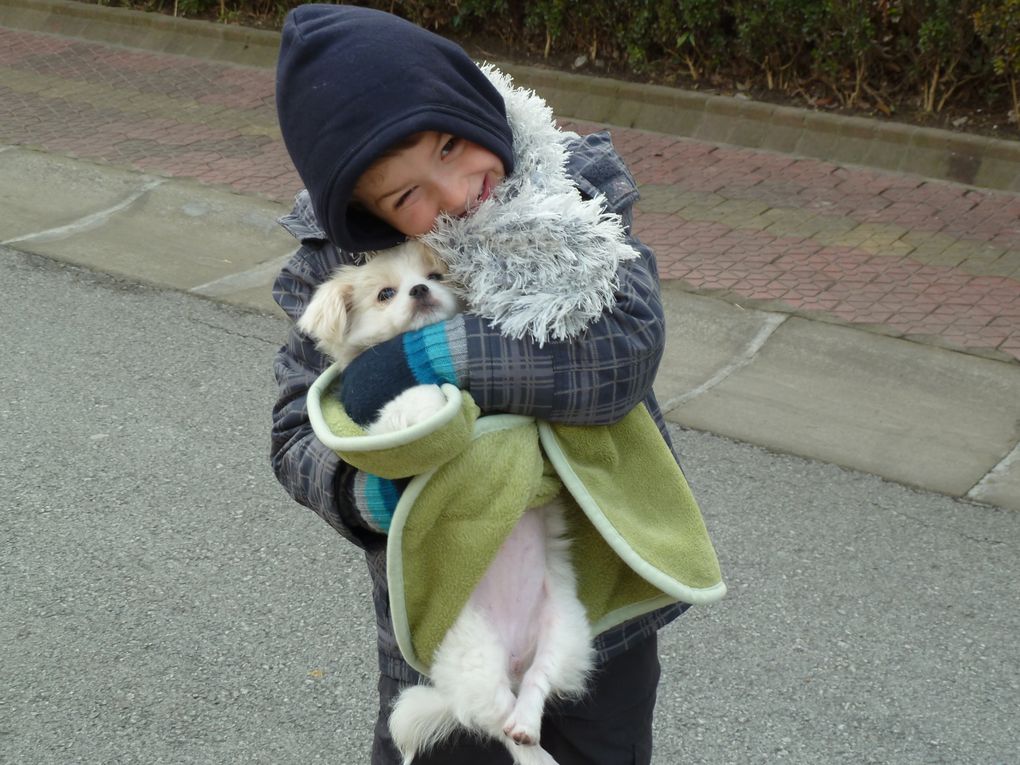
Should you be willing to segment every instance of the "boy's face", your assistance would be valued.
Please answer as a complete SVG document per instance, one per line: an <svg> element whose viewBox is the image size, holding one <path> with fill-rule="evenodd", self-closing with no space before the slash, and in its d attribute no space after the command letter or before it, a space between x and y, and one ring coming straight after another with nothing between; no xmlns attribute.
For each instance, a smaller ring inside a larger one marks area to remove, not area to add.
<svg viewBox="0 0 1020 765"><path fill-rule="evenodd" d="M457 217L470 213L476 206L489 197L491 190L506 176L501 160L493 153L473 142L444 133L427 131L416 135L410 144L386 156L371 166L359 180L354 190L354 198L376 216L407 236L416 237L429 231L439 216L444 213Z"/></svg>

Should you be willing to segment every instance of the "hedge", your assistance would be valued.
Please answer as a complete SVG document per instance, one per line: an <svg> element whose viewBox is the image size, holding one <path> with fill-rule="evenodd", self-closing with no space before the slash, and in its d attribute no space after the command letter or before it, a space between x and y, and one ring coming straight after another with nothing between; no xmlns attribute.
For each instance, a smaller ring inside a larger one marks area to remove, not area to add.
<svg viewBox="0 0 1020 765"><path fill-rule="evenodd" d="M577 59L610 72L685 84L726 83L824 100L848 108L874 108L889 114L901 103L934 114L953 104L1012 112L1012 120L1020 123L1020 0L363 0L353 3L388 10L457 40L498 36L507 48L570 61ZM229 21L257 17L278 26L287 10L301 3L286 0L98 0L104 2Z"/></svg>

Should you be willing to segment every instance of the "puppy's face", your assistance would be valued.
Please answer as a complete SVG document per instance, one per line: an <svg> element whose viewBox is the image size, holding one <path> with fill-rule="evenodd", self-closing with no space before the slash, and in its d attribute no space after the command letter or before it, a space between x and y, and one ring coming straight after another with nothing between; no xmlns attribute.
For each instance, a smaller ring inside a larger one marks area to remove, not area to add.
<svg viewBox="0 0 1020 765"><path fill-rule="evenodd" d="M320 349L344 365L366 348L405 332L452 317L461 309L454 293L443 281L447 272L444 264L420 242L412 241L376 254L362 266L343 266L326 282L318 288L298 324L299 329L315 339Z"/></svg>

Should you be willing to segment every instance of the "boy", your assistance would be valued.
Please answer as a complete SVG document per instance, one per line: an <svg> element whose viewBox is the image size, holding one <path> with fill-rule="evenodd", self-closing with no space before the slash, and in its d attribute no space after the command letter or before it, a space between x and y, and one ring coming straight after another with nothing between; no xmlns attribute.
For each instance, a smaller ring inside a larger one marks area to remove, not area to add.
<svg viewBox="0 0 1020 765"><path fill-rule="evenodd" d="M340 264L355 262L357 253L386 248L431 230L438 218L470 216L516 168L515 143L503 98L476 64L455 44L389 14L356 7L307 5L292 11L284 27L277 85L278 108L284 140L307 189L282 223L302 244L273 287L275 300L295 320L301 315L314 289ZM341 399L349 414L362 422L403 389L419 382L450 382L471 393L483 412L511 412L563 423L594 425L614 423L643 401L667 443L669 439L651 387L663 349L664 330L654 255L628 232L638 190L605 133L584 137L563 133L567 154L566 174L584 198L598 198L609 212L618 214L637 257L621 264L613 303L577 338L540 343L529 337L509 338L489 320L469 313L389 341L358 357L345 371ZM296 500L312 508L339 532L366 552L379 628L380 708L372 755L372 765L400 763L386 726L389 707L401 688L421 678L402 661L391 627L386 586L385 531L402 486L355 470L315 439L306 411L306 390L329 363L306 337L294 330L275 360L280 394L273 416L272 464L278 478ZM596 637L597 669L585 699L550 704L542 726L541 743L561 764L651 762L651 724L659 673L655 632L686 609L679 603L631 620ZM510 763L504 747L464 737L452 739L415 763Z"/></svg>

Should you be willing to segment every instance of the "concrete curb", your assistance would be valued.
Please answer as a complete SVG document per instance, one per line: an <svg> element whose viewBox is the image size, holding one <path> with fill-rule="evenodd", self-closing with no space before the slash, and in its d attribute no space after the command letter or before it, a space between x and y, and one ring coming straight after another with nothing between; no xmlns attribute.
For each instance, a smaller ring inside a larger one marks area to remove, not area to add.
<svg viewBox="0 0 1020 765"><path fill-rule="evenodd" d="M204 58L241 65L264 67L275 66L279 45L279 33L265 30L167 16L163 14L100 6L69 0L0 0L0 26L60 35L164 53Z"/></svg>
<svg viewBox="0 0 1020 765"><path fill-rule="evenodd" d="M518 81L540 92L559 116L803 156L950 181L992 189L1020 191L1020 142L984 137L863 118L843 116L659 86L636 84L533 67L500 63ZM70 36L166 53L193 56L249 66L274 67L279 43L279 32L170 17L161 14L110 8L67 0L0 0L0 24L8 27Z"/></svg>
<svg viewBox="0 0 1020 765"><path fill-rule="evenodd" d="M558 115L751 148L771 150L839 163L870 167L1000 190L1020 191L1020 143L895 123L838 115L665 87L618 82L555 71L509 65L507 69L522 82L541 93Z"/></svg>
<svg viewBox="0 0 1020 765"><path fill-rule="evenodd" d="M682 426L720 434L737 440L882 476L897 483L1020 511L1020 456L1015 421L1020 392L1020 366L981 358L818 321L739 306L720 299L690 293L674 282L662 284L668 341L655 387L667 420ZM274 221L287 206L197 184L15 147L0 147L0 245L120 277L281 316L270 295L270 284L295 243Z"/></svg>

